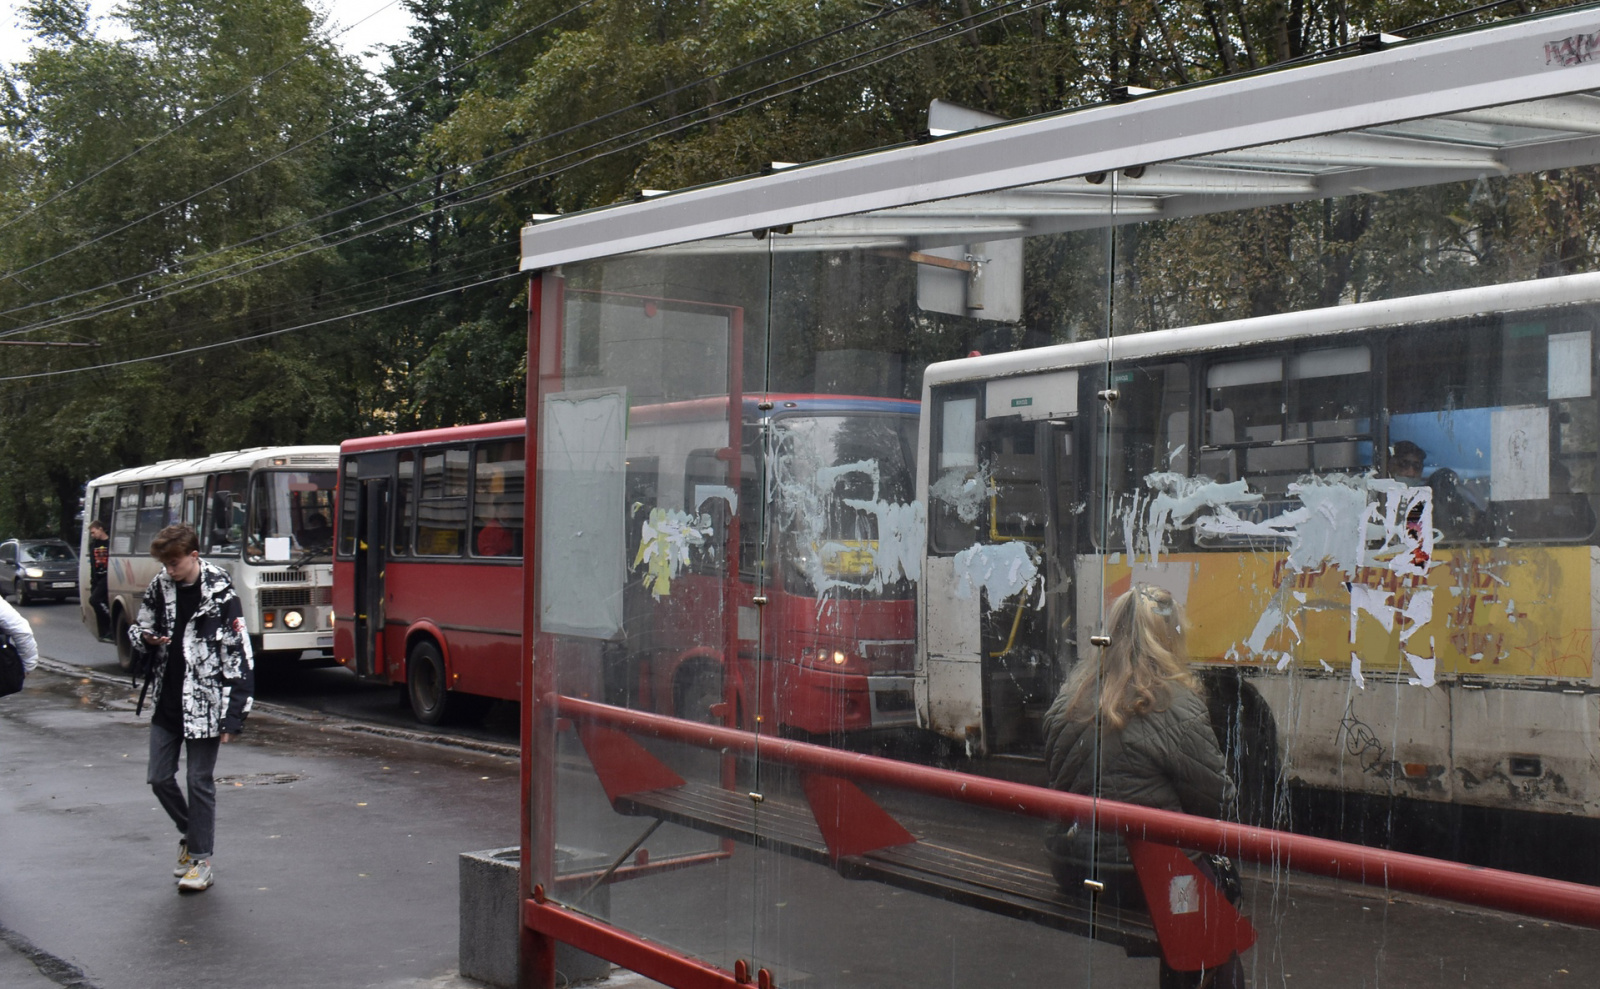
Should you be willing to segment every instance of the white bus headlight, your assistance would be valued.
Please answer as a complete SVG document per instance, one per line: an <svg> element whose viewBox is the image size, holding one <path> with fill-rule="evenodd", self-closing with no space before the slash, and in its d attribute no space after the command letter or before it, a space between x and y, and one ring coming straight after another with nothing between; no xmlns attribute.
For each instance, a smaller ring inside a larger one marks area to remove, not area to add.
<svg viewBox="0 0 1600 989"><path fill-rule="evenodd" d="M296 610L289 610L284 613L283 618L284 626L289 629L297 629L303 624L303 616L301 612Z"/></svg>

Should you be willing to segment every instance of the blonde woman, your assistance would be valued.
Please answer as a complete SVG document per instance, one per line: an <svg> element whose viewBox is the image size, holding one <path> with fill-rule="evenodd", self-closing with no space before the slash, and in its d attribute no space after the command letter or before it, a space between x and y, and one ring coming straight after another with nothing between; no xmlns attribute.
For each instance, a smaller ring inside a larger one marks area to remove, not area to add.
<svg viewBox="0 0 1600 989"><path fill-rule="evenodd" d="M1117 801L1213 818L1221 817L1236 795L1208 715L1201 685L1189 670L1181 610L1167 590L1139 583L1112 603L1107 620L1108 645L1077 663L1045 717L1047 764L1053 788ZM1057 828L1047 841L1055 876L1068 895L1082 895L1084 879L1093 878L1106 885L1099 898L1104 906L1143 910L1144 900L1121 837L1075 825ZM1176 972L1162 963L1161 986L1242 986L1242 970L1236 958L1212 973ZM1200 857L1201 870L1216 879L1211 863Z"/></svg>

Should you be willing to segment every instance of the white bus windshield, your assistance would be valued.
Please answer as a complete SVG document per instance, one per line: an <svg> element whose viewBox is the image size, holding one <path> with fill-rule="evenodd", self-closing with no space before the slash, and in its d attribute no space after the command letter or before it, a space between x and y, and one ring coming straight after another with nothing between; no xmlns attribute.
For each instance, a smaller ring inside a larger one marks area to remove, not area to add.
<svg viewBox="0 0 1600 989"><path fill-rule="evenodd" d="M336 471L302 471L274 470L259 472L252 480L248 511L249 526L245 554L247 562L261 564L331 560L333 503Z"/></svg>

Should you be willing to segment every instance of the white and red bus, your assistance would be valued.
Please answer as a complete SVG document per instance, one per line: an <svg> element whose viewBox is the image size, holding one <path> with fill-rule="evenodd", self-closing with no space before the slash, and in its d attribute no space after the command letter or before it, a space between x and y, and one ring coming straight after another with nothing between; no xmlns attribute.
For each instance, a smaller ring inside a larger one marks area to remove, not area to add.
<svg viewBox="0 0 1600 989"><path fill-rule="evenodd" d="M792 734L818 736L914 726L915 586L923 521L914 493L918 402L866 397L768 394L742 397L738 485L731 484L728 398L702 398L633 407L627 414L625 558L590 563L622 569L618 631L604 643L604 671L593 688L614 703L682 717L764 724ZM348 440L341 447L340 512L335 563L336 658L359 675L406 684L414 713L427 724L442 720L455 693L505 699L518 698L524 520L524 420ZM721 614L737 614L736 628L725 627Z"/></svg>

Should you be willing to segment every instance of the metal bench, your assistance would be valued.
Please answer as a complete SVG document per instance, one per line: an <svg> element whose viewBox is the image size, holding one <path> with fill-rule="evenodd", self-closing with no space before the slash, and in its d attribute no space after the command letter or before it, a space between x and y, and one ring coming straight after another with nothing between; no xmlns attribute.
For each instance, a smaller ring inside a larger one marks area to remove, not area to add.
<svg viewBox="0 0 1600 989"><path fill-rule="evenodd" d="M808 804L769 797L755 803L750 795L696 781L678 785L617 796L611 803L619 813L657 819L833 868L844 878L873 881L1117 945L1133 957L1157 957L1161 951L1150 918L1146 914L1095 905L1087 895L1075 899L1064 894L1048 870L919 838L906 843L835 857Z"/></svg>

